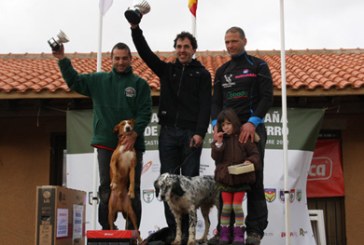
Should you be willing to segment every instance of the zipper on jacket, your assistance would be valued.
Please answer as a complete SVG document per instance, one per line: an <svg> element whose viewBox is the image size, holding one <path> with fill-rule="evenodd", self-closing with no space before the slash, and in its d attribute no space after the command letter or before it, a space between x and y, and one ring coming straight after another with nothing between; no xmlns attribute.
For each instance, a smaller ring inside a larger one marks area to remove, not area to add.
<svg viewBox="0 0 364 245"><path fill-rule="evenodd" d="M185 67L185 65L183 65L181 74L178 87L177 94L177 98L179 97L180 93L181 86L183 78ZM177 109L175 121L175 126L177 126L177 122L179 117L179 110Z"/></svg>
<svg viewBox="0 0 364 245"><path fill-rule="evenodd" d="M233 160L234 165L237 161L236 156L236 148L237 144L234 144L236 139L236 135L234 133L233 138L233 142L232 140L233 144L233 148L232 146L233 151L232 155L233 157L232 156Z"/></svg>

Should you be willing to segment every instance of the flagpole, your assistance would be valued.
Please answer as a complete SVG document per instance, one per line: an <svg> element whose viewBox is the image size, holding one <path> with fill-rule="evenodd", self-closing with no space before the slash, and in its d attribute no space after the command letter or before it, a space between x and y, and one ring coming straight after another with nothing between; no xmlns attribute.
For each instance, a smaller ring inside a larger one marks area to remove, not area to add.
<svg viewBox="0 0 364 245"><path fill-rule="evenodd" d="M92 215L91 222L93 230L96 230L97 214L98 197L97 192L98 167L97 150L98 149L94 148L93 159L93 184L92 205ZM98 42L97 63L97 67L96 71L99 72L102 70L102 37L103 17L103 11L100 7L99 11L99 15L98 36Z"/></svg>
<svg viewBox="0 0 364 245"><path fill-rule="evenodd" d="M97 61L97 72L99 72L101 71L102 59L102 39L103 15L101 8L99 12L99 16L98 39L98 44Z"/></svg>
<svg viewBox="0 0 364 245"><path fill-rule="evenodd" d="M284 157L283 155L284 165L284 189L285 211L285 237L286 245L290 245L290 213L289 200L288 179L289 175L288 166L288 139L287 135L288 130L287 123L287 113L286 80L286 70L285 39L284 16L284 0L280 0L280 26L281 48L281 84L282 90L281 88L282 108L282 125L283 147L283 151Z"/></svg>
<svg viewBox="0 0 364 245"><path fill-rule="evenodd" d="M192 20L191 18L192 22L192 27L191 28L193 36L196 38L196 16L193 15L191 16Z"/></svg>

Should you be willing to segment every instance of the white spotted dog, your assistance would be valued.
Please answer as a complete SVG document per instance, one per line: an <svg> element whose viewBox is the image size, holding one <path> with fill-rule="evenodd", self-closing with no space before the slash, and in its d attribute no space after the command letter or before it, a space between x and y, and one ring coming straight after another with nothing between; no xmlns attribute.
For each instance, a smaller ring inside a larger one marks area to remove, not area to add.
<svg viewBox="0 0 364 245"><path fill-rule="evenodd" d="M196 245L196 238L197 210L200 206L201 208L202 215L204 219L205 227L204 233L202 237L198 242L200 243L207 242L207 237L210 226L209 213L212 206L217 204L218 198L218 192L216 188L214 178L211 176L206 176L186 177L186 176L164 173L158 177L158 178L154 183L157 198L168 203L169 207L175 218L176 224L176 236L172 244L173 245L181 244L182 235L181 224L181 219L183 214L189 214L189 228L188 245Z"/></svg>

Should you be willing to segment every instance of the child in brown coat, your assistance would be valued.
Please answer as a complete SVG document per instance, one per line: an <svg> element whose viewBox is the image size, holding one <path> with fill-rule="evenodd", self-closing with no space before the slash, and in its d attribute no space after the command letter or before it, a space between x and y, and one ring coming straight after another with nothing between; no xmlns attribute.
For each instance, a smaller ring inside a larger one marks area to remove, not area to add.
<svg viewBox="0 0 364 245"><path fill-rule="evenodd" d="M235 215L235 223L233 231L233 245L244 245L244 234L245 230L244 223L244 213L242 208L242 204L245 193L250 189L250 184L255 183L255 171L236 175L229 173L228 167L234 165L245 163L253 163L255 170L259 169L260 159L258 150L255 144L250 142L244 143L239 143L240 123L238 117L232 109L228 108L219 113L217 121L218 132L214 134L214 140L211 145L212 151L212 158L216 161L215 179L221 191L222 202L222 211L220 217L221 230L219 244L230 244L230 231L229 227L231 214L233 211Z"/></svg>

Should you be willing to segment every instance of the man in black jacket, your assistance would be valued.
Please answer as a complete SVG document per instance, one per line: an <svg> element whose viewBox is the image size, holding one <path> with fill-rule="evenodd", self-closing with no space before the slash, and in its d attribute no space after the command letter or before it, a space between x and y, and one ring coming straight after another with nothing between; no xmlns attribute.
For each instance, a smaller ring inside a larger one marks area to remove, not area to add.
<svg viewBox="0 0 364 245"><path fill-rule="evenodd" d="M200 167L200 159L204 137L207 131L210 119L211 97L211 75L200 62L193 58L197 48L197 41L189 32L182 32L175 37L174 44L176 59L174 62L166 62L161 60L157 55L153 53L146 41L141 30L137 24L131 24L132 38L136 48L140 56L149 67L160 79L160 91L158 116L161 127L159 138L159 153L161 165L160 174L166 173L181 174L185 176L195 176L199 175ZM164 202L166 220L169 227L175 230L176 224L173 216L167 204ZM188 236L188 215L184 215L182 221L182 229L184 237Z"/></svg>
<svg viewBox="0 0 364 245"><path fill-rule="evenodd" d="M225 32L225 43L227 50L231 56L231 60L222 65L216 72L212 102L211 114L212 124L214 128L214 135L216 132L216 122L217 116L222 109L230 107L234 109L240 119L242 125L239 140L241 142L254 141L254 134L256 133L260 136L260 140L257 144L263 166L265 146L267 136L264 124L264 117L272 105L273 101L273 84L269 68L266 62L253 56L248 55L245 50L245 46L247 42L244 31L238 27L232 27ZM256 183L252 185L252 189L247 195L247 215L246 222L247 239L246 244L259 244L268 223L268 212L265 198L263 182L263 170L256 172ZM209 244L214 244L212 238Z"/></svg>

